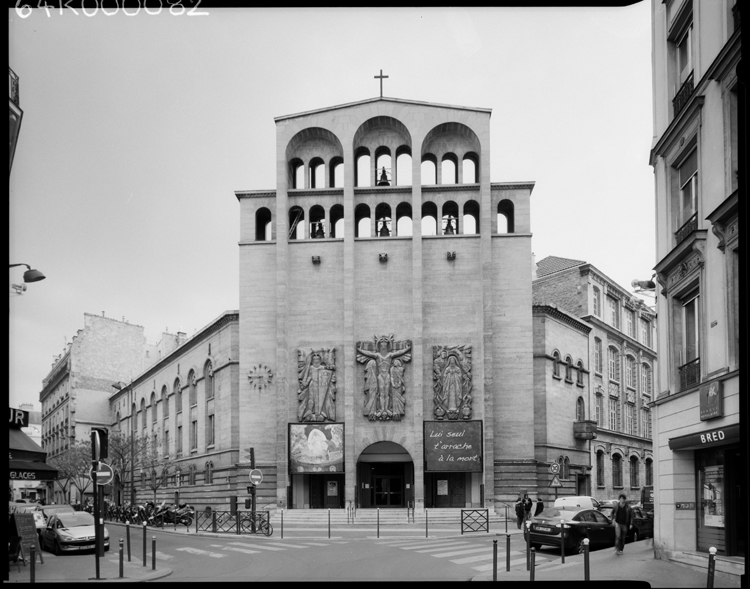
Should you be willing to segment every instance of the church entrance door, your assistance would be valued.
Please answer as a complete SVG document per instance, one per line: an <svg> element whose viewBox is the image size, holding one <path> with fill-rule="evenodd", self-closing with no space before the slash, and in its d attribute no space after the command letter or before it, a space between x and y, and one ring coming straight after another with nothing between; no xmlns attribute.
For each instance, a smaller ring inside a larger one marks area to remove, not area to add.
<svg viewBox="0 0 750 589"><path fill-rule="evenodd" d="M380 442L370 446L360 455L357 467L357 503L360 508L404 508L413 500L413 491L414 469L410 454L401 446L392 442Z"/></svg>

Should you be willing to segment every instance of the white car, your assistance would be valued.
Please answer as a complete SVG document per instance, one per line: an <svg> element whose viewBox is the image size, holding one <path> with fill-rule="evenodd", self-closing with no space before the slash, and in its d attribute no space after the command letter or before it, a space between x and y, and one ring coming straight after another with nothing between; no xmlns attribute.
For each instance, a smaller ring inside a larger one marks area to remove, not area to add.
<svg viewBox="0 0 750 589"><path fill-rule="evenodd" d="M561 497L555 500L554 507L558 508L583 509L600 509L600 503L594 498L590 496L569 496L567 497Z"/></svg>
<svg viewBox="0 0 750 589"><path fill-rule="evenodd" d="M58 555L65 553L95 549L95 540L94 517L86 512L68 512L50 516L46 527L41 534L41 545L43 549L47 549ZM104 551L109 551L109 533L105 526L104 531Z"/></svg>

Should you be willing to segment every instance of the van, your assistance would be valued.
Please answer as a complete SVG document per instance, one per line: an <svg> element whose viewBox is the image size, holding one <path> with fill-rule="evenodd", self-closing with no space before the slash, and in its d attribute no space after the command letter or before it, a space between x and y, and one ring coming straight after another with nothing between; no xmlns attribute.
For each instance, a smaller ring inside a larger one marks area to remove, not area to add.
<svg viewBox="0 0 750 589"><path fill-rule="evenodd" d="M554 507L561 508L600 509L600 503L594 498L590 496L567 496L565 497L561 497L555 500Z"/></svg>

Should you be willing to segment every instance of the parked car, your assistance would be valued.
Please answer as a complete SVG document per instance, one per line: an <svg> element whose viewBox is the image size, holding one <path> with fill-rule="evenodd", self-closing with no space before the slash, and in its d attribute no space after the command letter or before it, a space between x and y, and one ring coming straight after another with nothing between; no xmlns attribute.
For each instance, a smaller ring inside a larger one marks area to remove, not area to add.
<svg viewBox="0 0 750 589"><path fill-rule="evenodd" d="M568 526L565 531L565 547L566 553L582 553L584 549L583 539L588 538L590 550L615 546L615 530L614 525L609 518L597 509L586 509L567 507L552 507L545 510L540 515L532 517L530 529L530 546L537 549L544 545L561 546L561 527L563 523ZM527 533L524 529L524 539Z"/></svg>
<svg viewBox="0 0 750 589"><path fill-rule="evenodd" d="M633 512L633 527L628 532L626 539L627 542L634 541L648 537L653 537L653 517L643 509L639 502L635 501L628 501ZM611 520L614 506L618 501L607 501L602 503L600 510L603 513Z"/></svg>
<svg viewBox="0 0 750 589"><path fill-rule="evenodd" d="M598 500L590 496L569 496L565 497L561 497L556 499L553 506L555 507L567 509L598 509L600 504Z"/></svg>
<svg viewBox="0 0 750 589"><path fill-rule="evenodd" d="M93 516L86 512L76 512L72 511L51 515L47 522L47 525L41 534L41 548L51 551L57 555L85 550L91 550L95 548L95 521ZM104 531L104 550L109 551L109 533L105 526Z"/></svg>
<svg viewBox="0 0 750 589"><path fill-rule="evenodd" d="M45 517L45 518L49 518L51 515L63 513L69 513L75 511L73 506L68 504L56 504L54 505L45 505L41 507L41 509Z"/></svg>

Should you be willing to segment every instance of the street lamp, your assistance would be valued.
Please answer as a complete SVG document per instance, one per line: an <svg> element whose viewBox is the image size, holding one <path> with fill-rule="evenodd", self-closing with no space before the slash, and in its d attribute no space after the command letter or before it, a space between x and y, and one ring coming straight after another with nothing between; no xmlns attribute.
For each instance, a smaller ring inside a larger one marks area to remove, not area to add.
<svg viewBox="0 0 750 589"><path fill-rule="evenodd" d="M18 264L10 264L9 268L20 266L26 266L28 271L25 271L23 277L25 283L29 283L36 282L43 280L46 278L44 274L36 269L32 269L29 265L24 263Z"/></svg>

